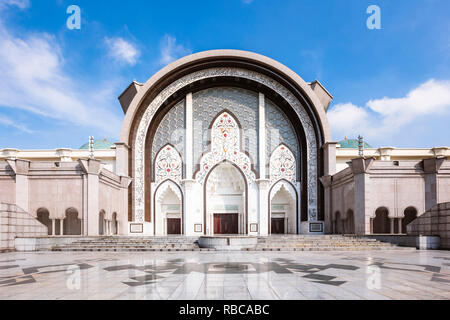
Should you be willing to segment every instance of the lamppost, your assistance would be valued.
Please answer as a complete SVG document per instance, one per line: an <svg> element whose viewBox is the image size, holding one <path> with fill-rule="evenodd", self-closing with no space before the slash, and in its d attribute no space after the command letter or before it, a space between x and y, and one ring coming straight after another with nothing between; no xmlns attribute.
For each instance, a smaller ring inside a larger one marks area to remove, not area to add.
<svg viewBox="0 0 450 320"><path fill-rule="evenodd" d="M89 157L90 159L94 159L94 138L95 137L91 136L89 138Z"/></svg>
<svg viewBox="0 0 450 320"><path fill-rule="evenodd" d="M359 157L363 158L364 156L364 140L362 136L360 134L358 137L358 143Z"/></svg>

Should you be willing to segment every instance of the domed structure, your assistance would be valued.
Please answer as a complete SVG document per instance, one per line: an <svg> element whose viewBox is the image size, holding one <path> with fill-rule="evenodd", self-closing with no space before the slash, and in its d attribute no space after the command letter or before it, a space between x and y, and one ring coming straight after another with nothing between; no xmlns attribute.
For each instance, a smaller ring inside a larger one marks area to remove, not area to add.
<svg viewBox="0 0 450 320"><path fill-rule="evenodd" d="M103 149L104 150L109 149L114 146L114 144L106 140L106 138L103 140L95 140L94 143L94 150L99 150ZM80 150L88 150L89 148L89 143L84 143L80 148Z"/></svg>
<svg viewBox="0 0 450 320"><path fill-rule="evenodd" d="M338 142L341 148L348 149L358 149L358 140L356 139L346 139ZM373 148L371 145L365 142L364 143L364 148Z"/></svg>

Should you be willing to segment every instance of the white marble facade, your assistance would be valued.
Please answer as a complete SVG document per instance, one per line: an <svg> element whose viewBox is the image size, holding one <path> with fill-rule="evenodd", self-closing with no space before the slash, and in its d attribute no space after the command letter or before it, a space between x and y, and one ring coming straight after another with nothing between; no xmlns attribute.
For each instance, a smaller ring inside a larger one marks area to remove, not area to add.
<svg viewBox="0 0 450 320"><path fill-rule="evenodd" d="M234 234L269 235L271 218L285 221L277 232L295 234L299 232L300 216L300 185L297 170L300 147L292 125L282 110L260 93L232 87L218 87L189 94L168 111L161 121L153 138L152 152L153 166L151 189L151 222L144 222L144 235L170 235L170 223L180 223L179 233L187 235L212 235L225 232ZM223 218L228 219L235 219L232 229L219 230L214 220Z"/></svg>

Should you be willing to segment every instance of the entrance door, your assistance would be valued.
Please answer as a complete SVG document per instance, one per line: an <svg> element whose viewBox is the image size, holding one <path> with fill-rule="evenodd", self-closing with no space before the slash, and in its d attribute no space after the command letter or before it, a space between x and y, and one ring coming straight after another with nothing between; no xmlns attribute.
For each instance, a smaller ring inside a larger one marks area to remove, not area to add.
<svg viewBox="0 0 450 320"><path fill-rule="evenodd" d="M181 219L179 218L168 218L167 221L167 234L170 235L180 235L181 233Z"/></svg>
<svg viewBox="0 0 450 320"><path fill-rule="evenodd" d="M272 218L271 221L271 233L274 234L284 234L285 232L285 219L283 218Z"/></svg>
<svg viewBox="0 0 450 320"><path fill-rule="evenodd" d="M214 214L214 234L238 234L238 214Z"/></svg>

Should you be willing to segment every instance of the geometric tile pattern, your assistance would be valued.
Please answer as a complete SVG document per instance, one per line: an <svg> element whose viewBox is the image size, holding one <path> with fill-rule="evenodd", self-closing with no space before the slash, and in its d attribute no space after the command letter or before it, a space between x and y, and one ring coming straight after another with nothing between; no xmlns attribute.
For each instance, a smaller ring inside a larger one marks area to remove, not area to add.
<svg viewBox="0 0 450 320"><path fill-rule="evenodd" d="M152 163L155 163L155 158L159 150L161 150L166 144L170 144L174 146L178 151L181 156L183 162L185 158L185 102L186 101L182 100L168 111L168 112L160 123L155 133L152 148Z"/></svg>
<svg viewBox="0 0 450 320"><path fill-rule="evenodd" d="M281 143L289 146L293 153L297 163L299 163L300 155L299 150L299 144L293 127L290 121L281 109L274 104L273 102L266 98L265 102L266 118L266 158L268 163L269 163L271 155L277 147L279 147Z"/></svg>
<svg viewBox="0 0 450 320"><path fill-rule="evenodd" d="M220 113L226 109L230 111L237 119L242 127L241 135L242 141L242 149L249 154L250 158L256 169L258 168L258 143L259 119L258 115L259 103L258 94L252 91L231 87L220 87L216 88L212 88L200 91L193 94L193 119L194 123L193 134L193 141L195 141L193 150L194 170L195 171L195 165L199 164L202 154L210 150L211 136L209 128L214 118Z"/></svg>

